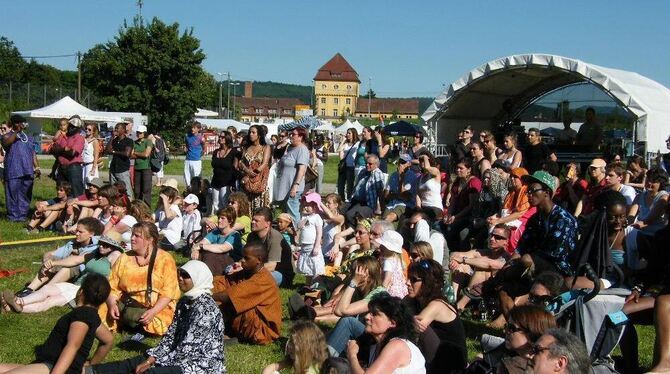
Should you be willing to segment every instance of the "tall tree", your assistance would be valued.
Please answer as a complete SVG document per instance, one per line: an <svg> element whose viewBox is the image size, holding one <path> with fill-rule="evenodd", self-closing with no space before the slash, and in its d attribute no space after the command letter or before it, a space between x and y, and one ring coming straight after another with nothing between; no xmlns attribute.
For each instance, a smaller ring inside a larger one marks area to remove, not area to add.
<svg viewBox="0 0 670 374"><path fill-rule="evenodd" d="M0 37L0 82L19 81L22 79L23 68L25 67L26 63L21 56L21 54L12 41L3 36L4 37Z"/></svg>
<svg viewBox="0 0 670 374"><path fill-rule="evenodd" d="M149 116L150 130L160 129L162 134L174 142L180 143L187 121L192 117L197 105L214 103L216 96L216 83L212 77L204 71L201 65L206 56L200 48L200 42L193 34L192 28L180 34L178 23L167 25L155 17L148 25L136 19L131 27L125 23L113 41L95 46L85 54L82 61L83 79L84 84L95 92L97 106L116 111L139 111Z"/></svg>

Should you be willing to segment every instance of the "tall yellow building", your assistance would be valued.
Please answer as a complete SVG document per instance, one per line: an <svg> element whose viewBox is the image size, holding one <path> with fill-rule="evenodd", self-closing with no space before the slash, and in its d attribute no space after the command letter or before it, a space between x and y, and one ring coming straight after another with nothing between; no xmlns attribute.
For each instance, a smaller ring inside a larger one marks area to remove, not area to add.
<svg viewBox="0 0 670 374"><path fill-rule="evenodd" d="M346 60L343 56L338 53L320 68L314 78L315 108L315 115L325 118L337 119L343 115L348 117L353 115L356 111L357 100L359 95L360 80L357 73L354 69Z"/></svg>

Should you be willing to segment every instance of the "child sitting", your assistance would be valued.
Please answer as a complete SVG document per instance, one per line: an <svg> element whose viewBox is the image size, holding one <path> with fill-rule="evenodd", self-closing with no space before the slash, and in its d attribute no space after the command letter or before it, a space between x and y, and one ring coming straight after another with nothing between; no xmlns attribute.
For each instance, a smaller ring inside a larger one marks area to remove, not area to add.
<svg viewBox="0 0 670 374"><path fill-rule="evenodd" d="M287 213L280 213L277 219L277 230L281 233L283 237L286 241L288 243L293 247L295 244L295 240L296 232L294 228L293 218Z"/></svg>
<svg viewBox="0 0 670 374"><path fill-rule="evenodd" d="M190 247L197 238L197 234L202 232L201 221L201 214L198 208L199 204L199 200L197 196L193 194L189 194L182 200L182 230L181 239L175 246L175 250L183 252L190 255Z"/></svg>
<svg viewBox="0 0 670 374"><path fill-rule="evenodd" d="M87 183L87 189L84 194L68 200L66 207L66 219L63 225L63 232L68 233L75 233L76 229L76 223L79 219L92 216L99 204L98 197L99 190L104 184L100 178L95 178Z"/></svg>
<svg viewBox="0 0 670 374"><path fill-rule="evenodd" d="M178 191L170 186L163 186L160 190L158 206L154 216L161 238L158 244L160 249L169 250L175 250L175 246L180 241L183 225L180 207L174 202L178 196Z"/></svg>
<svg viewBox="0 0 670 374"><path fill-rule="evenodd" d="M302 218L297 229L298 244L300 248L296 266L296 271L305 275L307 284L311 284L312 278L325 273L325 264L323 255L321 251L321 244L323 228L323 221L318 213L319 209L318 207L321 202L321 198L319 194L315 193L309 193L303 196L302 203Z"/></svg>
<svg viewBox="0 0 670 374"><path fill-rule="evenodd" d="M110 284L104 276L97 274L90 274L82 283L81 290L77 296L77 307L59 319L43 345L37 347L35 360L30 365L0 364L0 373L81 373L93 345L94 337L100 342L89 364L101 363L113 346L113 334L102 324L98 314L97 309L107 298L110 292Z"/></svg>
<svg viewBox="0 0 670 374"><path fill-rule="evenodd" d="M224 316L226 330L241 340L254 344L266 345L271 343L279 338L282 324L282 307L278 287L272 275L263 265L267 260L267 253L263 244L259 242L250 242L243 248L243 257L240 263L236 264L234 273L223 276L215 276L214 281L213 299L220 303Z"/></svg>
<svg viewBox="0 0 670 374"><path fill-rule="evenodd" d="M381 253L383 260L383 279L382 283L390 295L401 298L401 299L407 295L408 291L405 276L405 265L402 259L402 250L403 238L397 231L385 231L381 237L374 241L380 246Z"/></svg>
<svg viewBox="0 0 670 374"><path fill-rule="evenodd" d="M41 201L35 204L36 209L31 220L24 231L29 234L47 230L55 223L64 221L64 210L66 207L68 197L72 190L70 183L66 182L61 182L57 184L57 194L55 198L45 201Z"/></svg>
<svg viewBox="0 0 670 374"><path fill-rule="evenodd" d="M322 365L329 356L325 336L319 327L311 321L302 320L294 323L291 329L291 333L287 342L285 356L282 361L270 364L263 369L262 374L273 374L277 373L281 370L291 367L294 373L319 373Z"/></svg>

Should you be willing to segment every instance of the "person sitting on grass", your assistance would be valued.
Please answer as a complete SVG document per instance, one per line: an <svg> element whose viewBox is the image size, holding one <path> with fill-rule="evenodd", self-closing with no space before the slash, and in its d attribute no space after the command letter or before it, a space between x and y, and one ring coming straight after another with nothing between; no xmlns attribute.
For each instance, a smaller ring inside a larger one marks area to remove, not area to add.
<svg viewBox="0 0 670 374"><path fill-rule="evenodd" d="M200 235L203 232L201 224L202 219L201 214L198 208L199 204L199 200L197 196L193 194L189 194L182 200L181 213L182 227L181 238L174 247L176 251L182 252L186 255L190 255L191 247L192 245Z"/></svg>
<svg viewBox="0 0 670 374"><path fill-rule="evenodd" d="M234 209L236 214L236 218L232 226L234 230L240 233L242 241L242 244L246 244L248 236L252 230L251 229L251 221L249 204L250 204L246 194L242 192L232 192L228 198L228 205ZM204 225L209 231L217 228L217 216L211 216L204 219Z"/></svg>
<svg viewBox="0 0 670 374"><path fill-rule="evenodd" d="M284 360L270 364L263 369L262 374L274 374L283 369L292 368L294 373L318 373L329 356L326 343L325 337L322 331L317 325L310 321L301 320L294 323L291 329L290 335L286 344L286 350Z"/></svg>
<svg viewBox="0 0 670 374"><path fill-rule="evenodd" d="M242 246L241 237L239 233L232 228L236 218L235 211L232 207L228 206L219 210L218 215L218 228L210 232L200 241L195 243L192 247L190 257L195 260L199 260L205 263L215 276L224 275L226 266L242 259Z"/></svg>
<svg viewBox="0 0 670 374"><path fill-rule="evenodd" d="M118 195L118 191L116 187L112 185L106 185L99 189L97 196L97 200L98 204L91 215L91 216L97 218L104 226L108 223L112 216L111 201Z"/></svg>
<svg viewBox="0 0 670 374"><path fill-rule="evenodd" d="M101 363L113 346L113 336L102 323L97 313L97 309L105 300L110 292L110 284L104 276L97 274L91 274L84 281L80 290L77 295L77 307L59 319L43 345L37 347L35 360L30 364L26 365L8 364L0 364L0 373L13 374L25 373L40 374L57 373L80 374L86 363L95 338L100 342L94 354L88 363L93 364Z"/></svg>
<svg viewBox="0 0 670 374"><path fill-rule="evenodd" d="M232 273L225 276L217 276L214 280L214 290L213 299L220 303L226 323L232 336L253 344L266 345L271 343L279 338L282 324L282 309L279 289L273 277L263 264L267 261L267 253L263 244L259 242L250 242L244 247L242 260L235 265Z"/></svg>
<svg viewBox="0 0 670 374"><path fill-rule="evenodd" d="M53 224L59 221L64 222L64 212L68 198L68 197L72 190L70 183L66 182L61 182L57 184L57 196L51 199L44 201L40 201L35 204L35 211L30 221L26 227L25 232L29 234L49 230Z"/></svg>
<svg viewBox="0 0 670 374"><path fill-rule="evenodd" d="M85 268L73 283L67 282L49 282L38 290L25 297L17 297L9 290L5 290L3 296L6 302L15 313L36 313L45 311L58 306L63 306L76 300L76 296L84 280L91 274L99 274L108 277L114 263L124 251L119 233L110 232L108 236L101 237L98 241L99 247L97 251L81 255L74 255L58 261L52 261L57 266L75 266L81 263L85 263Z"/></svg>
<svg viewBox="0 0 670 374"><path fill-rule="evenodd" d="M19 297L24 297L39 289L43 285L50 280L54 283L62 282L66 282L80 274L84 270L83 257L76 261L67 258L71 256L83 256L87 254L96 252L98 248L98 236L102 234L103 226L96 218L88 217L83 219L78 223L75 239L68 242L55 250L44 253L42 260L42 266L37 274L32 281L15 295Z"/></svg>
<svg viewBox="0 0 670 374"><path fill-rule="evenodd" d="M129 244L131 239L131 228L139 221L134 215L130 214L130 201L127 195L118 194L120 195L110 200L112 216L105 226L104 232L105 234L112 230L122 235L123 241L127 244Z"/></svg>
<svg viewBox="0 0 670 374"><path fill-rule="evenodd" d="M179 192L175 189L169 186L165 186L160 188L158 206L154 214L154 219L158 228L162 238L159 242L159 247L165 250L174 251L177 244L181 237L183 227L182 214L178 204L176 202Z"/></svg>
<svg viewBox="0 0 670 374"><path fill-rule="evenodd" d="M99 204L98 197L99 188L103 187L103 182L100 178L96 178L87 183L87 189L84 194L68 200L66 206L66 215L65 222L63 225L63 233L74 233L76 229L76 223L79 219L92 216Z"/></svg>
<svg viewBox="0 0 670 374"><path fill-rule="evenodd" d="M178 277L179 287L183 293L177 305L174 320L157 346L147 350L146 354L133 357L125 360L97 365L87 368L86 374L145 373L202 373L221 374L226 373L224 349L224 324L221 312L212 297L213 277L207 266L199 261L191 260L178 269Z"/></svg>

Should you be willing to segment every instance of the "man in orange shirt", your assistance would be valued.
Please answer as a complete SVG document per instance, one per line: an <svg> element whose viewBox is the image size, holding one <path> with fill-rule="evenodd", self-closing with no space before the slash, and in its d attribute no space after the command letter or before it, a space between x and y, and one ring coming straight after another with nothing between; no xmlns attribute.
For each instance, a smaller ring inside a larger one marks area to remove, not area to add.
<svg viewBox="0 0 670 374"><path fill-rule="evenodd" d="M258 242L250 242L244 247L242 260L232 266L238 270L224 276L218 276L214 278L213 299L219 302L223 312L227 333L236 337L243 341L254 344L267 345L279 338L282 321L281 316L281 302L278 288L271 274L263 265L267 259L267 254L262 243Z"/></svg>

